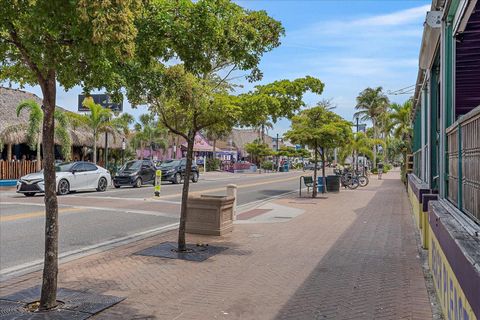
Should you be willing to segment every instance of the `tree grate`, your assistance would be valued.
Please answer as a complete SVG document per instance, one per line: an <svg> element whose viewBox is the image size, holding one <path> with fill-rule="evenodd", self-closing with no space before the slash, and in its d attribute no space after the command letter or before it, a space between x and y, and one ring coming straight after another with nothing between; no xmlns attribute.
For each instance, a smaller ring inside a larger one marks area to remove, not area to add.
<svg viewBox="0 0 480 320"><path fill-rule="evenodd" d="M187 252L178 252L177 249L178 247L176 242L164 242L159 245L151 247L135 253L135 255L158 257L172 259L178 259L197 262L201 262L206 260L211 257L227 249L227 247L212 246L206 245L201 245L187 244Z"/></svg>
<svg viewBox="0 0 480 320"><path fill-rule="evenodd" d="M87 319L96 314L124 300L125 298L73 290L63 288L57 289L57 300L62 301L63 305L55 309L44 312L30 312L24 307L28 304L39 299L41 290L40 286L29 288L6 296L0 297L0 320L64 320L82 320Z"/></svg>

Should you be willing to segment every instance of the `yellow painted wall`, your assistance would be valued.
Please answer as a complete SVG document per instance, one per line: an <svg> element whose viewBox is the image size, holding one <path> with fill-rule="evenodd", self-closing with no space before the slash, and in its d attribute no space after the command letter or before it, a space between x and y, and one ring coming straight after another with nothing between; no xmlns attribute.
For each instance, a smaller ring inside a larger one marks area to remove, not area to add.
<svg viewBox="0 0 480 320"><path fill-rule="evenodd" d="M463 292L453 271L450 266L442 249L430 226L428 225L429 230L428 234L429 240L429 264L439 300L446 319L457 320L478 320L475 315Z"/></svg>
<svg viewBox="0 0 480 320"><path fill-rule="evenodd" d="M412 208L414 216L414 220L416 225L418 229L421 229L422 227L421 211L422 211L421 205L410 185L408 185L408 193L411 204L412 204Z"/></svg>
<svg viewBox="0 0 480 320"><path fill-rule="evenodd" d="M428 212L429 211L425 212L422 210L421 214L422 226L421 234L422 246L425 249L429 249L429 236L430 230L428 218Z"/></svg>

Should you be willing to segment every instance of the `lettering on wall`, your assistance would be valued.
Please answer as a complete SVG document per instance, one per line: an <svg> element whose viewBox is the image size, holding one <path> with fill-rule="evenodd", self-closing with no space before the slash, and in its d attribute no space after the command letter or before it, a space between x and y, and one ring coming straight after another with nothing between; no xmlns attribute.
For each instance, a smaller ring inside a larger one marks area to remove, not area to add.
<svg viewBox="0 0 480 320"><path fill-rule="evenodd" d="M446 260L438 242L435 240L433 234L430 239L431 257L431 266L432 275L437 291L440 303L447 319L452 320L476 320L462 291L447 260Z"/></svg>

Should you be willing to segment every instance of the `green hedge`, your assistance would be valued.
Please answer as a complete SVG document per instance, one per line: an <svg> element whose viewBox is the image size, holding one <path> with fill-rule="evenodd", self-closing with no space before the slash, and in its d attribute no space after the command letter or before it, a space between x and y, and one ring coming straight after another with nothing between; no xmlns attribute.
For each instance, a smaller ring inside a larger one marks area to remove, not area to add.
<svg viewBox="0 0 480 320"><path fill-rule="evenodd" d="M261 163L261 168L265 170L273 170L274 166L274 163L271 161L265 161Z"/></svg>
<svg viewBox="0 0 480 320"><path fill-rule="evenodd" d="M219 159L215 159L209 158L206 163L206 170L208 171L212 171L219 170L221 162Z"/></svg>

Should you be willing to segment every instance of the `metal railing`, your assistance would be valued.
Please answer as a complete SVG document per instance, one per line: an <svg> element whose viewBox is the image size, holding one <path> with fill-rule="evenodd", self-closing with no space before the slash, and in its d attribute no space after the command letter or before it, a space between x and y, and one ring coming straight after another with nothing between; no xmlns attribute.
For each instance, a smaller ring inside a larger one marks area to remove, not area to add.
<svg viewBox="0 0 480 320"><path fill-rule="evenodd" d="M447 152L448 165L447 184L447 197L449 201L462 211L480 223L480 106L461 117L451 126L447 130L447 141L448 145Z"/></svg>

